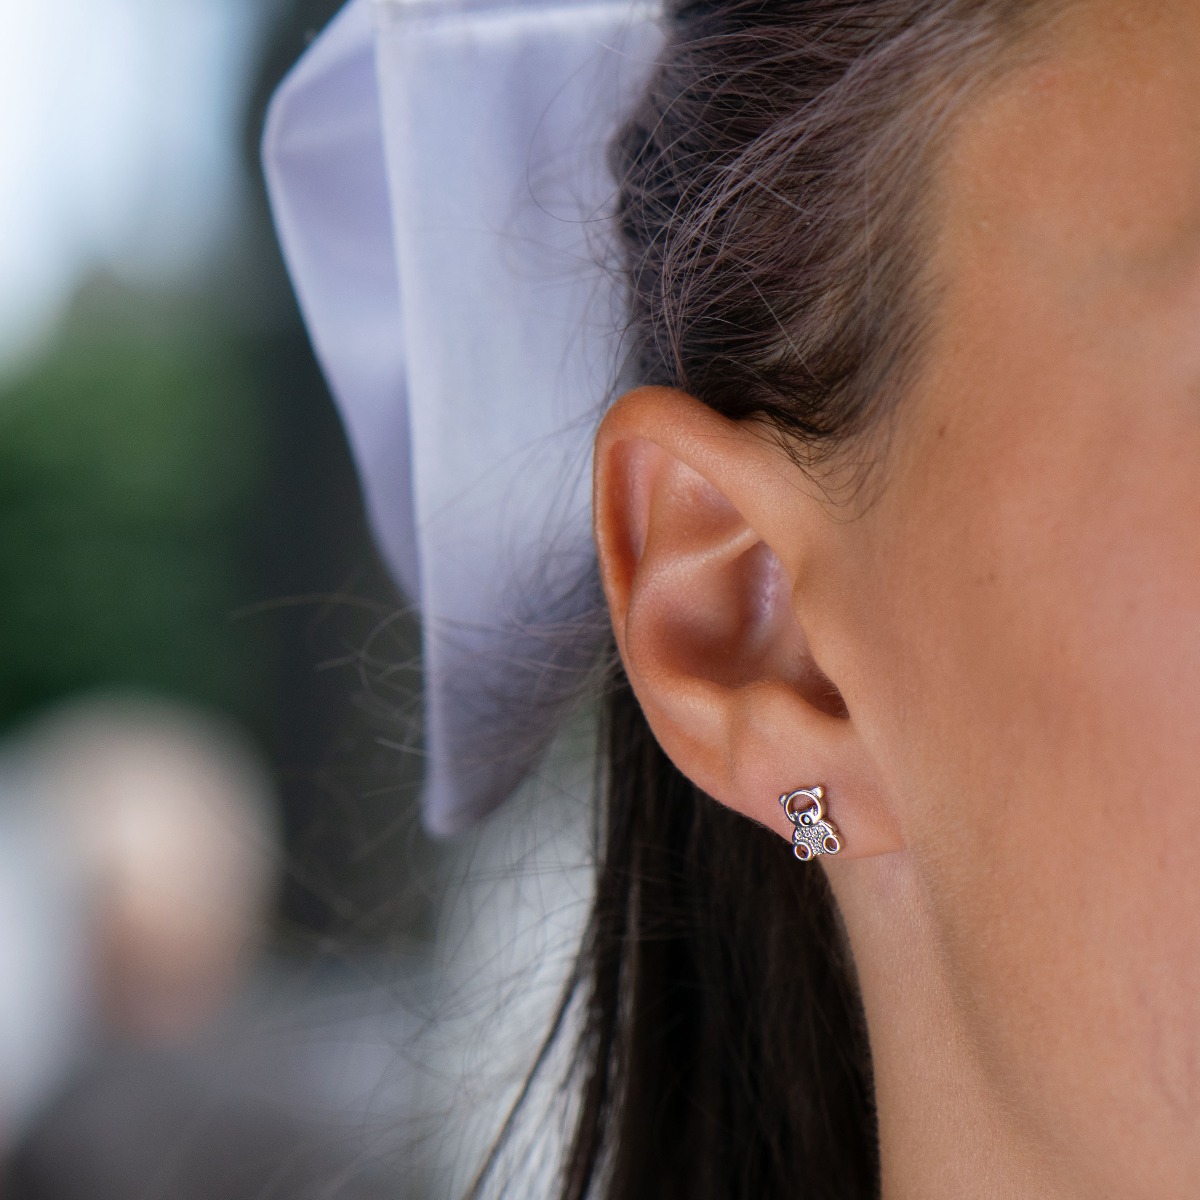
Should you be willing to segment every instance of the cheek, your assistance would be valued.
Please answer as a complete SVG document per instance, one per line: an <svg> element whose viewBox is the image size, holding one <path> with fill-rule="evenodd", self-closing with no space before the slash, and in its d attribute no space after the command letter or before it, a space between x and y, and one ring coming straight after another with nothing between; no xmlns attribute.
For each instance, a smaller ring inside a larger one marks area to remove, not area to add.
<svg viewBox="0 0 1200 1200"><path fill-rule="evenodd" d="M919 471L898 479L871 555L871 571L887 588L869 591L859 618L877 667L865 714L877 755L903 797L906 842L923 865L943 932L945 958L973 1039L997 1086L1040 1128L1059 1131L1071 1155L1092 1144L1103 1160L1118 1145L1137 1150L1131 1113L1160 1139L1172 1126L1193 1141L1200 1130L1200 404L1178 394L1164 398L1110 371L1065 382L1040 369L1025 380L995 375L1004 403L976 385L972 417L931 421Z"/></svg>

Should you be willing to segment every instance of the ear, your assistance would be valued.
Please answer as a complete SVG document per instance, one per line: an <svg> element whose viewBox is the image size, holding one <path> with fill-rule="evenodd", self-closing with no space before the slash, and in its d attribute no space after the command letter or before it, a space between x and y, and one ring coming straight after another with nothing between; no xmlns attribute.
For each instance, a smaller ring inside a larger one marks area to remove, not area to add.
<svg viewBox="0 0 1200 1200"><path fill-rule="evenodd" d="M778 800L782 793L822 785L828 818L839 827L844 859L900 850L900 836L846 701L811 650L805 617L830 625L807 581L847 526L776 442L749 423L732 422L681 391L644 387L626 395L606 415L597 437L595 464L595 533L603 581L620 653L630 682L660 746L685 775L715 799L790 838L793 829Z"/></svg>

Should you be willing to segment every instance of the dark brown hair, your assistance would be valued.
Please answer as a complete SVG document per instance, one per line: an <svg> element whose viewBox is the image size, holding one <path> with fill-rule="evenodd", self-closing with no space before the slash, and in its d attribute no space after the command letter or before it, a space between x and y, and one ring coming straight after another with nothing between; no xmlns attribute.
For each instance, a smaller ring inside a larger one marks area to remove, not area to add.
<svg viewBox="0 0 1200 1200"><path fill-rule="evenodd" d="M1060 6L1029 0L684 0L668 12L668 42L640 104L614 142L611 159L619 190L617 218L630 303L630 379L683 388L732 419L764 419L807 469L850 454L865 462L919 366L924 320L936 296L923 272L937 211L935 153L953 116L1004 64L1031 21ZM578 1117L563 1168L561 1200L863 1200L878 1192L878 1166L869 1051L849 953L821 870L798 868L784 841L720 807L683 777L658 747L619 669L604 706L602 813L597 894L570 1004L584 1007L577 1065Z"/></svg>

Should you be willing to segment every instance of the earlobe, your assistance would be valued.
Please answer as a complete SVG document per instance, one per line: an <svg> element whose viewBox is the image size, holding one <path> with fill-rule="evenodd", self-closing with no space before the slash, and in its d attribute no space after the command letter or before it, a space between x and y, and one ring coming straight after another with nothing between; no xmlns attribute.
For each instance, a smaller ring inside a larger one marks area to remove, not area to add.
<svg viewBox="0 0 1200 1200"><path fill-rule="evenodd" d="M601 573L620 653L632 686L662 748L688 777L715 798L791 839L798 827L779 801L779 795L820 784L824 789L823 817L837 832L839 853L846 858L895 850L899 841L842 695L815 660L803 627L803 591L795 585L805 560L805 544L830 524L824 505L797 484L797 470L780 448L746 425L727 420L683 392L647 387L625 395L603 421L596 443L594 514Z"/></svg>

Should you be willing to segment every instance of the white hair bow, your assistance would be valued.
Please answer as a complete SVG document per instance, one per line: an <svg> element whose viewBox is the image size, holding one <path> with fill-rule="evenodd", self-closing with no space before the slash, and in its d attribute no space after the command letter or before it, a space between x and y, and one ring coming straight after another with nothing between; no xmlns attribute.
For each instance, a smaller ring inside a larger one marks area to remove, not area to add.
<svg viewBox="0 0 1200 1200"><path fill-rule="evenodd" d="M624 0L479 0L352 0L279 88L268 118L263 155L279 237L317 354L344 417L377 540L398 582L419 607L423 620L427 765L423 812L429 830L448 835L482 816L514 790L545 748L604 637L589 524L591 435L615 384L623 319L621 288L609 271L613 184L606 169L606 144L642 85L661 42L655 8Z"/></svg>

